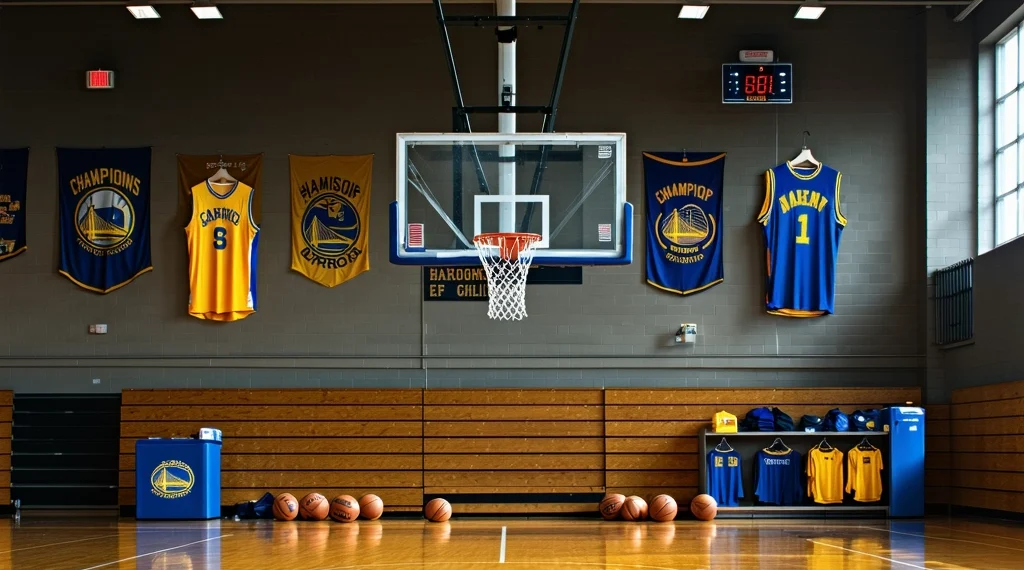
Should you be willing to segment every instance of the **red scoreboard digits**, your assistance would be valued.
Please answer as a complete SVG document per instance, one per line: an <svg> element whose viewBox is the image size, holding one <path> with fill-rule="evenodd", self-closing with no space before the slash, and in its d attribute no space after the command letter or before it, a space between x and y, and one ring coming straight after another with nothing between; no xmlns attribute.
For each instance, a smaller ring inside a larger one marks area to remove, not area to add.
<svg viewBox="0 0 1024 570"><path fill-rule="evenodd" d="M792 103L792 65L783 63L763 64L739 63L737 64L723 64L723 103Z"/></svg>
<svg viewBox="0 0 1024 570"><path fill-rule="evenodd" d="M774 76L763 74L763 66L757 75L749 75L745 77L744 91L745 95L766 95L773 92L773 84Z"/></svg>

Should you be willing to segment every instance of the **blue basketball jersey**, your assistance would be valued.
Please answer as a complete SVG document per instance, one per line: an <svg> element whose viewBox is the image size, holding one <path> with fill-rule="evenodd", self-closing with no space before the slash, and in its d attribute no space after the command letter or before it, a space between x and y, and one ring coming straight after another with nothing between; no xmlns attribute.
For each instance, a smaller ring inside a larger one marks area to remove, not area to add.
<svg viewBox="0 0 1024 570"><path fill-rule="evenodd" d="M801 456L799 452L792 450L785 452L774 452L760 449L756 454L753 475L754 494L759 502L780 505L799 505L802 500L802 490L800 482L801 462Z"/></svg>
<svg viewBox="0 0 1024 570"><path fill-rule="evenodd" d="M706 492L714 498L719 506L732 507L739 506L739 499L744 497L742 482L742 462L740 454L735 450L727 452L713 450L707 454L707 487Z"/></svg>
<svg viewBox="0 0 1024 570"><path fill-rule="evenodd" d="M813 168L794 167L788 161L766 172L766 196L758 221L763 225L767 255L767 281L766 304L768 313L793 317L813 317L834 313L835 269L841 234L846 222L840 208L840 191L841 173L823 164Z"/></svg>

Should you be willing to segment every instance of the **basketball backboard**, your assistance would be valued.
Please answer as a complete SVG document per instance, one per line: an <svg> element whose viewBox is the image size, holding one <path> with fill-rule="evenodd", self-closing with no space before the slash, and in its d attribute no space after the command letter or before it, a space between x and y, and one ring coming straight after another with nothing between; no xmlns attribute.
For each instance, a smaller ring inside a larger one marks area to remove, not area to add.
<svg viewBox="0 0 1024 570"><path fill-rule="evenodd" d="M396 199L390 210L391 262L396 264L441 266L480 265L473 239L476 234L496 232L527 232L542 235L532 261L538 265L618 265L632 263L632 205L626 202L625 133L401 133L397 135Z"/></svg>

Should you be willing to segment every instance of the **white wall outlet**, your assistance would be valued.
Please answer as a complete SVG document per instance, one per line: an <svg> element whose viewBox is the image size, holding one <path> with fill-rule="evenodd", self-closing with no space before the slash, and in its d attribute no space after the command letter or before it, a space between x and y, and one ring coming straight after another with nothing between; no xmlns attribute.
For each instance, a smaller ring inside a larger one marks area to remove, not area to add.
<svg viewBox="0 0 1024 570"><path fill-rule="evenodd" d="M107 324L93 324L89 326L89 334L107 334L108 330Z"/></svg>
<svg viewBox="0 0 1024 570"><path fill-rule="evenodd" d="M101 379L99 378L93 378L92 380L92 384L96 385L101 384Z"/></svg>

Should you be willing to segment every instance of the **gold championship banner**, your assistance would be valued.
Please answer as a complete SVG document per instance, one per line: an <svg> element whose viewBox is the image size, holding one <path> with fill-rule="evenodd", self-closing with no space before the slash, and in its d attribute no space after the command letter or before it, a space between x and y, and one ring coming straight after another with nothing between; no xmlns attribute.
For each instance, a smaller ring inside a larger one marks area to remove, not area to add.
<svg viewBox="0 0 1024 570"><path fill-rule="evenodd" d="M368 238L373 155L345 156L289 156L292 204L292 269L325 287L334 287L369 269Z"/></svg>
<svg viewBox="0 0 1024 570"><path fill-rule="evenodd" d="M192 209L191 188L202 181L214 177L223 169L228 175L254 189L252 210L254 221L258 226L260 221L261 203L261 187L260 182L263 154L241 155L189 155L177 154L179 194L179 218L184 220L183 224L190 220Z"/></svg>

